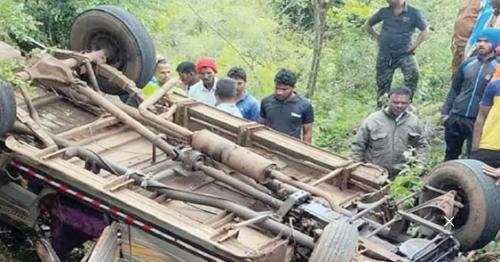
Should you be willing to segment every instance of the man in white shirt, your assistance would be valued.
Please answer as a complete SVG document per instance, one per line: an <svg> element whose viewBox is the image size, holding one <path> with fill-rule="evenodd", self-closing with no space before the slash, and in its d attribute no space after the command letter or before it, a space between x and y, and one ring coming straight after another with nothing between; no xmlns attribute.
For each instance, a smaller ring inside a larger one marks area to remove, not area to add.
<svg viewBox="0 0 500 262"><path fill-rule="evenodd" d="M215 76L217 72L217 66L214 58L210 57L203 57L198 60L196 64L196 71L200 77L201 81L194 85L189 89L188 96L194 100L213 106L215 106L216 101L214 93L215 93L216 85L218 79Z"/></svg>
<svg viewBox="0 0 500 262"><path fill-rule="evenodd" d="M217 82L216 87L215 93L216 101L216 107L235 116L243 118L239 109L236 105L236 83L233 79L229 78L223 78Z"/></svg>

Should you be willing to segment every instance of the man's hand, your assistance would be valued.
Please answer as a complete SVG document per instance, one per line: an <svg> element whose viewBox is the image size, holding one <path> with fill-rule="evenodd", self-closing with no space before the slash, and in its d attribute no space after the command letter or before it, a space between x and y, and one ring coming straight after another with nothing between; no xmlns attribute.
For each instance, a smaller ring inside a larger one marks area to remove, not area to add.
<svg viewBox="0 0 500 262"><path fill-rule="evenodd" d="M486 165L483 166L483 171L485 174L490 176L496 178L500 179L500 168L496 168L496 169L490 166Z"/></svg>
<svg viewBox="0 0 500 262"><path fill-rule="evenodd" d="M487 175L492 177L496 179L496 185L499 186L500 184L500 168L496 168L496 169L490 166L486 165L484 165L483 168L483 172Z"/></svg>
<svg viewBox="0 0 500 262"><path fill-rule="evenodd" d="M426 40L429 33L429 30L427 26L425 29L421 31L417 38L412 44L408 50L409 55L410 54L414 54L415 51L420 45L422 43Z"/></svg>
<svg viewBox="0 0 500 262"><path fill-rule="evenodd" d="M378 42L379 42L380 34L379 32L374 29L374 27L368 24L367 25L366 23L364 27L367 32Z"/></svg>
<svg viewBox="0 0 500 262"><path fill-rule="evenodd" d="M416 49L417 49L417 46L414 44L412 44L408 50L407 53L410 54L414 54Z"/></svg>
<svg viewBox="0 0 500 262"><path fill-rule="evenodd" d="M449 116L450 115L443 115L441 116L442 124L443 124L448 120Z"/></svg>

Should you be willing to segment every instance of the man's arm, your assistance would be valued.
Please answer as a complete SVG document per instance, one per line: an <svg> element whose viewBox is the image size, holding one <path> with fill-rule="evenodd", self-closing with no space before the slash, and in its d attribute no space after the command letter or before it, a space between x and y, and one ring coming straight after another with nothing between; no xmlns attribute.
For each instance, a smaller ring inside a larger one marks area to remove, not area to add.
<svg viewBox="0 0 500 262"><path fill-rule="evenodd" d="M417 38L410 47L408 51L409 53L413 53L427 38L429 34L429 28L427 23L421 12L417 10L416 12L415 21L415 25L420 31L420 32Z"/></svg>
<svg viewBox="0 0 500 262"><path fill-rule="evenodd" d="M258 121L260 117L260 106L258 102L256 102L252 105L251 110L251 116L250 116L252 121Z"/></svg>
<svg viewBox="0 0 500 262"><path fill-rule="evenodd" d="M418 133L417 135L412 142L412 147L415 148L416 156L417 159L422 163L424 163L427 156L428 144L427 140L425 136L424 127L423 123L419 120L417 129Z"/></svg>
<svg viewBox="0 0 500 262"><path fill-rule="evenodd" d="M475 151L479 149L480 142L483 131L484 124L486 120L492 106L493 106L495 94L499 84L499 80L495 80L490 82L489 82L485 89L483 96L480 102L479 112L474 125L473 138L472 146L471 151Z"/></svg>
<svg viewBox="0 0 500 262"><path fill-rule="evenodd" d="M463 80L463 70L464 66L462 65L455 74L452 81L452 85L448 93L445 101L443 105L442 112L443 122L447 119L453 106L454 101L461 91L461 88Z"/></svg>
<svg viewBox="0 0 500 262"><path fill-rule="evenodd" d="M303 127L303 141L310 144L312 143L313 124L314 123L309 123L311 124L304 124Z"/></svg>
<svg viewBox="0 0 500 262"><path fill-rule="evenodd" d="M491 107L492 106L480 106L478 115L475 122L474 126L473 137L472 147L471 151L475 151L479 149L480 140L482 135L484 124L487 117L490 111Z"/></svg>
<svg viewBox="0 0 500 262"><path fill-rule="evenodd" d="M381 10L379 10L379 11L369 18L365 24L364 28L373 38L377 40L378 43L380 35L380 33L379 32L375 30L374 25L382 21L381 16Z"/></svg>
<svg viewBox="0 0 500 262"><path fill-rule="evenodd" d="M369 130L366 123L366 119L358 129L358 130L354 139L352 143L351 144L349 158L356 161L361 162L365 162L365 154L369 141Z"/></svg>
<svg viewBox="0 0 500 262"><path fill-rule="evenodd" d="M264 104L264 100L262 100L260 106L260 116L257 121L259 123L264 125L268 125L269 123L269 121L267 119L266 112Z"/></svg>
<svg viewBox="0 0 500 262"><path fill-rule="evenodd" d="M417 38L410 47L408 51L409 53L413 53L421 44L422 43L427 39L429 32L428 27L426 27L422 30L421 30Z"/></svg>
<svg viewBox="0 0 500 262"><path fill-rule="evenodd" d="M374 26L369 24L367 22L364 27L365 29L369 34L371 36L378 42L380 37L380 33L374 29L376 28L372 27Z"/></svg>
<svg viewBox="0 0 500 262"><path fill-rule="evenodd" d="M312 139L314 116L314 110L311 103L310 102L307 106L306 110L302 113L302 140L310 144L312 143Z"/></svg>

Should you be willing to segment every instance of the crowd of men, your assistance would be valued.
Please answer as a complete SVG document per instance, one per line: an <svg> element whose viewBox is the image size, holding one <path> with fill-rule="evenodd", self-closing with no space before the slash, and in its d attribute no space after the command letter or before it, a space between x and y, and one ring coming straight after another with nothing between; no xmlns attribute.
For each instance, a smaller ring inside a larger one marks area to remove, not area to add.
<svg viewBox="0 0 500 262"><path fill-rule="evenodd" d="M264 124L274 129L307 142L311 144L314 118L313 107L309 100L297 94L294 89L297 81L297 75L289 69L282 69L277 72L274 79L275 93L266 97L260 102L246 89L247 81L247 72L241 67L233 67L227 72L225 77L218 78L218 65L213 57L202 57L194 63L187 61L181 63L175 68L184 87L183 93L194 100L217 108L235 116ZM161 58L157 62L155 74L150 82L143 90L143 95L150 96L171 78L170 65L165 59Z"/></svg>
<svg viewBox="0 0 500 262"><path fill-rule="evenodd" d="M356 161L377 164L387 169L391 178L399 173L408 159L408 151L416 160L424 161L428 145L425 137L424 126L417 116L408 110L418 86L419 71L415 53L417 49L428 36L428 25L420 10L403 0L387 0L388 6L380 9L366 22L365 29L378 43L379 49L376 63L377 103L378 110L363 120L351 144L350 158ZM500 30L491 28L494 24L491 19L479 25L483 27L476 35L461 29L455 33L452 45L454 70L452 85L442 107L442 118L445 130L445 161L461 158L474 158L484 162L490 166L485 168L485 173L500 178L500 69L495 49L500 43ZM271 128L307 142L311 143L313 133L314 111L311 102L294 91L298 76L289 69L279 69L274 78L274 93L266 97L260 102L246 90L247 74L242 67L233 67L221 79L215 59L210 57L202 57L194 63L188 61L180 63L176 69L180 79L185 87L184 91L187 96L195 100L220 109L230 114L267 125ZM151 81L152 86L144 88L144 95L149 96L170 78L172 66L164 59L158 59L155 75ZM393 75L398 68L403 73L405 86L391 89ZM490 0L491 15L496 17L500 12L500 0ZM457 24L462 20L469 25L471 20L462 7L457 18ZM465 41L474 35L471 55L467 55ZM383 24L379 33L374 26L378 23ZM465 9L476 8L465 1ZM420 32L413 41L413 37L417 28ZM471 32L474 26L467 26Z"/></svg>

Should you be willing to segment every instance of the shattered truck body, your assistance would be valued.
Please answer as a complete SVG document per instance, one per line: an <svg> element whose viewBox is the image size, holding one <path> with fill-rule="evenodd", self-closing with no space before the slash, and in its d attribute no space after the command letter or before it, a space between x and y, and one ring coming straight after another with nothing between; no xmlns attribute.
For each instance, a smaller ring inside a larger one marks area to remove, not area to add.
<svg viewBox="0 0 500 262"><path fill-rule="evenodd" d="M480 163L473 161L458 161L439 166L427 179L424 189L408 197L417 199L419 204L409 209L400 208L405 199L392 199L388 194L387 172L381 167L352 161L272 130L262 125L232 116L217 109L167 92L176 82L171 80L152 96L144 100L137 86L143 86L152 75L155 56L151 40L142 26L132 15L114 6L102 6L82 12L75 20L70 38L71 51L54 49L37 57L16 74L19 79L31 81L31 89L15 88L5 81L0 82L0 120L1 152L0 219L5 223L36 234L44 245L40 252L45 261L56 261L65 243L59 243L55 233L47 237L40 232L41 216L52 228L57 225L46 220L56 220L69 226L97 242L85 257L86 261L116 261L122 258L149 261L454 261L460 249L469 250L483 246L494 238L499 225L495 199L487 198L492 195L488 177L480 175ZM69 214L81 215L80 219L71 219ZM121 99L110 99L110 95L119 95ZM454 227L448 223L455 216ZM471 205L483 205L480 210Z"/></svg>

